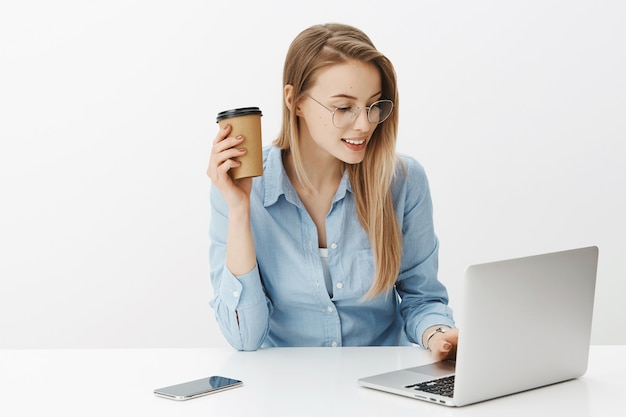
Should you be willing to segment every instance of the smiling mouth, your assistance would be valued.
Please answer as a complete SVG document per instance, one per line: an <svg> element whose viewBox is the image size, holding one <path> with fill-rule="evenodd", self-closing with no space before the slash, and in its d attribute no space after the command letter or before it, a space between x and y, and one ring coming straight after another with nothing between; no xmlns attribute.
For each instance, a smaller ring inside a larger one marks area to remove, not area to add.
<svg viewBox="0 0 626 417"><path fill-rule="evenodd" d="M349 139L342 139L342 141L352 145L362 145L367 141L364 139L357 140Z"/></svg>

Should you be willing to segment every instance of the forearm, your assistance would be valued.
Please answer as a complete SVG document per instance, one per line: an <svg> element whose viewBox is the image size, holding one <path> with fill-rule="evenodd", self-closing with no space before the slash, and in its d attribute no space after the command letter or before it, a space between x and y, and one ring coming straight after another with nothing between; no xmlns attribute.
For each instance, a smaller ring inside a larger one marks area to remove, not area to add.
<svg viewBox="0 0 626 417"><path fill-rule="evenodd" d="M226 250L226 265L233 275L237 276L241 276L250 272L256 266L256 255L252 233L250 218L250 212L248 207L236 210L230 210L228 218L228 230Z"/></svg>
<svg viewBox="0 0 626 417"><path fill-rule="evenodd" d="M217 321L225 337L232 346L239 350L255 350L263 343L269 327L269 314L271 306L264 293L256 263L249 212L247 208L241 214L237 208L229 208L219 191L212 186L211 193L211 212L209 261L211 269L211 279L214 291L214 296L210 303L215 312Z"/></svg>

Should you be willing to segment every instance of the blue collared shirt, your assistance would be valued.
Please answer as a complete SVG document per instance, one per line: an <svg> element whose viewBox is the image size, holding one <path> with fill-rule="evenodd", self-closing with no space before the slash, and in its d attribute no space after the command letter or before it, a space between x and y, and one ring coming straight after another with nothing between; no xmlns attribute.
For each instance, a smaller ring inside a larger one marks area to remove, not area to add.
<svg viewBox="0 0 626 417"><path fill-rule="evenodd" d="M298 196L283 168L281 150L274 146L265 146L264 151L264 175L253 179L251 198L251 220L257 263L253 270L242 276L234 276L225 265L228 218L228 207L217 188L211 187L210 247L209 258L214 297L211 302L218 323L227 341L237 350L255 350L261 347L286 346L344 346L421 344L423 332L432 325L454 325L446 289L437 278L438 260L438 241L433 228L432 204L427 178L422 166L414 158L402 156L392 186L394 204L403 235L403 250L400 271L393 291L370 300L362 299L373 283L374 267L370 242L356 215L355 201L347 173L343 176L326 219L328 260L332 291L327 290L319 252L316 226Z"/></svg>

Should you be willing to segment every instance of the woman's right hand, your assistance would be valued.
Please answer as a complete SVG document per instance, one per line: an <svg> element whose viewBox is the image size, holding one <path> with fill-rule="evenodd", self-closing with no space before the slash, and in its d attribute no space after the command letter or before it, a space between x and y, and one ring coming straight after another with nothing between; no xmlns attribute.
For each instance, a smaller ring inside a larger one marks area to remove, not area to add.
<svg viewBox="0 0 626 417"><path fill-rule="evenodd" d="M241 163L233 158L246 154L246 149L239 146L244 141L242 136L233 137L229 136L232 128L230 123L221 128L218 132L212 146L207 173L212 182L220 191L223 197L226 201L230 209L243 208L249 208L250 194L252 186L252 178L247 178L233 180L229 174L230 169L238 167Z"/></svg>

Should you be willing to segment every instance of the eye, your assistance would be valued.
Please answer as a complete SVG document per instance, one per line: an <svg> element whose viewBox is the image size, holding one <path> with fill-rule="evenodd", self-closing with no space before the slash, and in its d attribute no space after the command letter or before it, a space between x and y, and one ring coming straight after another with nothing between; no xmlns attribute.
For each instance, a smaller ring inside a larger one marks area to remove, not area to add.
<svg viewBox="0 0 626 417"><path fill-rule="evenodd" d="M344 106L339 106L336 108L336 112L348 113L355 113L356 111L356 106L352 105L342 105Z"/></svg>

